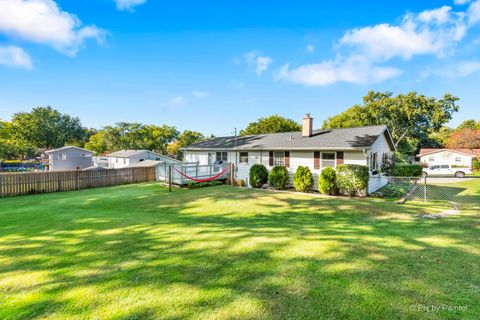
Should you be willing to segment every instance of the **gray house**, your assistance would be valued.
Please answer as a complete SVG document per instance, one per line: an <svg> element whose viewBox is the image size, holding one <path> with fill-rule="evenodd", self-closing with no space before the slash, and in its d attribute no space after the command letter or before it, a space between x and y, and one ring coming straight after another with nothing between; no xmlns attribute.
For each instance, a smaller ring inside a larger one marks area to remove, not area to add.
<svg viewBox="0 0 480 320"><path fill-rule="evenodd" d="M292 177L299 166L308 166L312 172L315 180L314 188L316 188L320 172L326 167L336 168L338 164L355 164L368 166L370 170L370 176L378 179L370 179L367 193L374 192L388 182L378 172L383 154L391 154L395 149L391 136L386 126L382 125L340 129L313 130L313 119L308 113L303 120L302 131L270 134L251 135L236 137L219 137L195 143L183 148L186 162L196 162L202 165L222 162L235 164L235 174L236 178L245 180L249 186L249 168L255 164L264 164L268 170L277 165L284 165L288 170Z"/></svg>
<svg viewBox="0 0 480 320"><path fill-rule="evenodd" d="M158 163L162 162L171 163L180 163L180 161L164 155L159 154L155 152L147 150L121 150L107 154L108 162L108 168L115 168L115 169L128 167L132 167L136 166L141 162L149 160L157 161ZM151 162L148 163L153 166Z"/></svg>
<svg viewBox="0 0 480 320"><path fill-rule="evenodd" d="M44 152L48 155L48 161L49 171L64 171L81 170L85 168L91 167L93 164L92 160L93 152L85 149L74 146L66 146L58 149L48 150Z"/></svg>

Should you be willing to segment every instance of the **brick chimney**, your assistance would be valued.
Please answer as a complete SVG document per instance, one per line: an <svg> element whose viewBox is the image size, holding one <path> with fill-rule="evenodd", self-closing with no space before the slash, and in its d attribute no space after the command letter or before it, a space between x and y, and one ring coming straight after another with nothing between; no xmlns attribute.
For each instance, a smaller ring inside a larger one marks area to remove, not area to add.
<svg viewBox="0 0 480 320"><path fill-rule="evenodd" d="M313 119L308 112L304 117L303 119L302 132L302 136L305 137L310 137L312 136L313 126Z"/></svg>

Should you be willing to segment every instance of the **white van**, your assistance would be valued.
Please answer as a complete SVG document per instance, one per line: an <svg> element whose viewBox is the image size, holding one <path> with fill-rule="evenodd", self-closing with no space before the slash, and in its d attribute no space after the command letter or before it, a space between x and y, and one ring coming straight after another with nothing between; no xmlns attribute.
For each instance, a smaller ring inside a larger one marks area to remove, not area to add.
<svg viewBox="0 0 480 320"><path fill-rule="evenodd" d="M452 175L456 177L461 178L465 176L467 174L472 174L472 172L471 168L456 168L451 166L451 165L446 164L444 165L433 165L427 168L423 168L423 176L434 175L443 175L447 176Z"/></svg>

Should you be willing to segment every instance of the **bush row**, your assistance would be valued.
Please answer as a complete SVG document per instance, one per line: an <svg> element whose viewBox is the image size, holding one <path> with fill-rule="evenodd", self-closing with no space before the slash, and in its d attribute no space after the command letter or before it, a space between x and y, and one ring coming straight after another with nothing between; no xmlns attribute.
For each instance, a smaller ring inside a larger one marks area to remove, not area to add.
<svg viewBox="0 0 480 320"><path fill-rule="evenodd" d="M392 171L392 176L405 177L414 177L421 176L422 174L423 169L422 165L416 164L395 164Z"/></svg>
<svg viewBox="0 0 480 320"><path fill-rule="evenodd" d="M338 193L347 194L351 196L355 196L363 193L368 185L369 176L368 167L359 165L345 164L337 166L337 171L330 167L324 168L319 176L318 187L319 191L323 194L333 195ZM283 166L274 166L269 174L266 167L260 164L256 164L251 167L249 176L251 186L255 188L259 188L263 185L268 182L271 187L280 190L287 189L289 182L289 171ZM308 192L312 189L314 182L312 173L308 167L300 166L295 173L293 181L295 189L302 192Z"/></svg>

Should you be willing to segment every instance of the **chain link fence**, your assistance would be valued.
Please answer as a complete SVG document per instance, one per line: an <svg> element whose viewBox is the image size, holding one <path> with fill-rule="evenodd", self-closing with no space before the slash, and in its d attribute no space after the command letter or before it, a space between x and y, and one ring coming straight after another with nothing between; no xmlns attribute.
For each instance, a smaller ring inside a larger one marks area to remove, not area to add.
<svg viewBox="0 0 480 320"><path fill-rule="evenodd" d="M382 179L384 186L372 194L388 198L396 198L405 201L419 201L431 203L437 203L441 202L448 203L458 209L480 209L480 177L475 176L460 178L448 176L430 176L426 177L383 177L377 178L373 177L370 179Z"/></svg>

